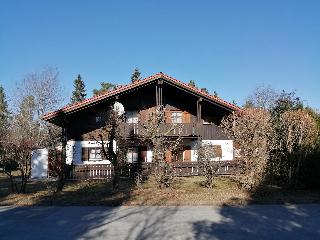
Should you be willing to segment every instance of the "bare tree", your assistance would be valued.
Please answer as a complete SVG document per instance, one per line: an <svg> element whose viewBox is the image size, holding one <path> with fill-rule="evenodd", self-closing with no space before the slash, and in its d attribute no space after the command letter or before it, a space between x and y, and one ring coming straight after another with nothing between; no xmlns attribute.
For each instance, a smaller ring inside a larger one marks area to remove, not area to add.
<svg viewBox="0 0 320 240"><path fill-rule="evenodd" d="M34 100L33 96L26 96L22 101L19 107L19 111L14 114L11 122L7 130L6 134L3 138L4 155L2 159L4 165L9 166L9 170L6 172L11 179L11 183L12 189L19 193L24 193L26 190L26 185L31 173L31 153L34 148L37 147L37 126L34 120L35 111L35 107ZM16 166L20 173L19 178L13 178L12 173L11 175L12 166Z"/></svg>
<svg viewBox="0 0 320 240"><path fill-rule="evenodd" d="M15 102L16 100L18 107L23 99L28 96L32 96L34 100L35 110L34 120L37 124L39 126L37 130L38 136L38 145L44 145L46 140L48 123L42 120L42 116L47 113L55 110L60 107L64 99L63 95L63 91L60 85L59 80L59 74L57 69L52 67L45 67L41 72L37 72L26 75L22 81L18 83L16 97Z"/></svg>
<svg viewBox="0 0 320 240"><path fill-rule="evenodd" d="M245 107L257 108L265 110L269 110L273 108L277 99L279 94L273 89L271 87L262 85L255 88L253 92L246 100Z"/></svg>
<svg viewBox="0 0 320 240"><path fill-rule="evenodd" d="M99 136L92 135L91 139L95 141L101 145L101 149L103 156L110 161L113 166L114 171L113 182L113 190L116 191L119 187L119 185L121 170L125 162L127 150L129 146L129 142L122 133L121 129L123 120L123 115L115 110L113 105L111 104L106 112L102 114L104 116L101 116L105 121L98 135Z"/></svg>
<svg viewBox="0 0 320 240"><path fill-rule="evenodd" d="M310 152L312 151L314 146L315 146L318 135L318 131L316 121L309 115L307 111L298 109L284 112L280 117L279 122L276 141L277 150L277 154L280 154L285 161L286 164L281 166L286 169L286 173L289 185L292 187L297 184L299 177L300 168L303 161Z"/></svg>
<svg viewBox="0 0 320 240"><path fill-rule="evenodd" d="M50 145L52 134L50 133L51 125L42 120L42 116L49 111L56 109L62 101L61 94L61 90L59 86L57 70L52 68L45 68L42 72L29 74L18 84L17 92L15 94L15 99L16 107L13 112L13 116L6 133L5 150L3 160L4 161L16 162L17 167L20 172L20 188L17 192L25 192L27 182L30 176L31 168L31 153L33 149L41 147L47 147Z"/></svg>
<svg viewBox="0 0 320 240"><path fill-rule="evenodd" d="M171 164L166 161L165 156L166 152L174 152L178 150L181 146L181 138L179 135L176 139L171 139L167 137L168 133L180 127L178 124L174 124L168 129L164 129L165 117L165 112L164 107L160 106L149 112L147 118L145 122L139 122L142 127L142 136L145 140L149 141L152 147L153 151L153 161L155 165L154 174L160 188L167 187L171 186L174 180L175 173L173 168Z"/></svg>
<svg viewBox="0 0 320 240"><path fill-rule="evenodd" d="M214 184L214 179L220 166L220 159L218 156L218 152L214 145L206 143L198 143L198 152L197 150L198 160L199 166L203 173L206 179L205 184L206 188L213 188ZM215 161L215 158L218 158L218 161Z"/></svg>
<svg viewBox="0 0 320 240"><path fill-rule="evenodd" d="M227 134L227 135L231 137L240 150L241 157L243 160L243 174L241 174L239 179L242 186L243 187L250 190L256 188L261 183L264 178L267 164L269 157L270 150L273 146L271 145L269 140L273 134L273 129L271 123L271 116L269 112L261 109L244 109L243 111L234 113L223 119L221 126Z"/></svg>

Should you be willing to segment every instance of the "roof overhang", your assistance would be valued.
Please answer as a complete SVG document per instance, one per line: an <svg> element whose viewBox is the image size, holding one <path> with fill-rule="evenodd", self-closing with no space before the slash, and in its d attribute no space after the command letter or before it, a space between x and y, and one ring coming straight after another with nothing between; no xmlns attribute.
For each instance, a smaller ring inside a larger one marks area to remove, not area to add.
<svg viewBox="0 0 320 240"><path fill-rule="evenodd" d="M100 103L114 99L118 96L125 94L129 92L140 88L153 83L158 80L162 80L166 83L189 93L195 96L201 97L209 102L226 110L231 112L235 111L239 111L242 109L237 106L226 101L218 97L207 94L201 91L197 88L191 86L165 74L161 72L156 74L138 81L134 83L119 87L117 89L92 97L80 102L68 105L56 111L47 114L43 116L43 120L50 122L54 122L64 116L72 113L77 112Z"/></svg>

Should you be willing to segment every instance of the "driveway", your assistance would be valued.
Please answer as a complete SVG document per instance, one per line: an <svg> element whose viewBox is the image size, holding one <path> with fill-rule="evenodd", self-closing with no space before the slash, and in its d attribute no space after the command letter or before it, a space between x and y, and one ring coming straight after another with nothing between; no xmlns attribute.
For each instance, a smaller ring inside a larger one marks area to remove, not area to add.
<svg viewBox="0 0 320 240"><path fill-rule="evenodd" d="M0 239L104 239L233 239L320 239L320 205L316 204L308 205L249 205L241 207L196 206L172 207L0 207Z"/></svg>

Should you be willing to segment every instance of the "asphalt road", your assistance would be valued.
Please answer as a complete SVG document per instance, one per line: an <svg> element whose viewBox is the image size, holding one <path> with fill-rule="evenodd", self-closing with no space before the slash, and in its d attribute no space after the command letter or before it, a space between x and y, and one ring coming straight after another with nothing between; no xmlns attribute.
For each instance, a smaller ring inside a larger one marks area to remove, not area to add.
<svg viewBox="0 0 320 240"><path fill-rule="evenodd" d="M109 239L226 239L320 239L320 205L316 204L308 205L250 205L242 207L195 206L189 207L0 207L0 239Z"/></svg>

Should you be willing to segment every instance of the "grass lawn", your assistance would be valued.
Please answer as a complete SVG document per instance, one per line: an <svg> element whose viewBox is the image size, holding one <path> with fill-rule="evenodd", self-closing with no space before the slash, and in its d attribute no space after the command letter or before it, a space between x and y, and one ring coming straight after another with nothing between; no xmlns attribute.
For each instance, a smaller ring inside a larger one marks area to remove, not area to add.
<svg viewBox="0 0 320 240"><path fill-rule="evenodd" d="M120 188L117 192L113 192L110 183L97 181L67 182L63 192L53 197L49 192L46 183L42 181L32 181L28 183L26 194L11 194L9 190L9 180L3 176L0 176L0 205L113 205L210 205L241 205L251 203L307 203L320 202L320 191L303 190L297 191L287 191L277 187L269 186L255 193L249 193L238 188L236 183L230 179L221 177L216 178L214 189L208 189L202 186L203 177L195 177L177 178L171 188L159 189L156 184L152 179L136 187L130 180L122 180L120 184Z"/></svg>

